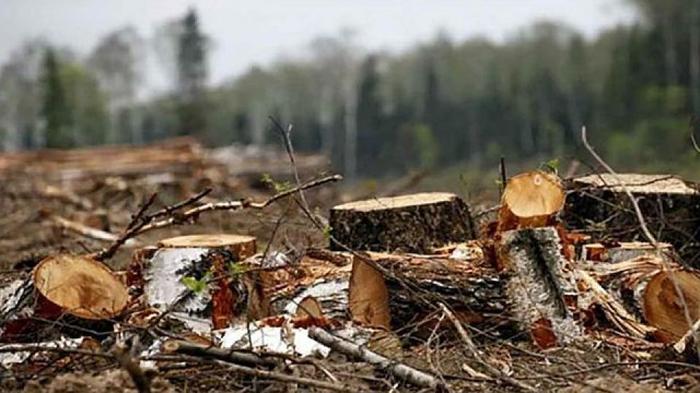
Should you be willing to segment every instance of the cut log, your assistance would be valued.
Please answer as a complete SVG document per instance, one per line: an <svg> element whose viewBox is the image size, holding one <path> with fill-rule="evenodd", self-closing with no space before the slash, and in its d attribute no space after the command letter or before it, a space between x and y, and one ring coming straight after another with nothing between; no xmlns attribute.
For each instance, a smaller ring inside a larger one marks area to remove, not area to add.
<svg viewBox="0 0 700 393"><path fill-rule="evenodd" d="M517 175L509 179L503 193L499 212L498 227L499 232L516 229L539 227L553 224L556 216L564 206L565 194L561 181L556 175L540 171L533 171Z"/></svg>
<svg viewBox="0 0 700 393"><path fill-rule="evenodd" d="M427 253L431 249L451 243L457 243L474 238L473 226L468 206L456 195L448 193L423 193L359 201L336 206L330 210L331 250L344 250L344 246L354 250L385 251L400 251L420 253Z"/></svg>
<svg viewBox="0 0 700 393"><path fill-rule="evenodd" d="M91 320L98 320L113 319L122 313L128 303L129 298L127 288L113 273L110 269L103 264L90 258L70 255L57 255L43 260L35 269L33 275L33 281L36 291L40 294L38 307L43 310L38 314L45 316L51 313L56 313L55 317L67 313L80 318Z"/></svg>
<svg viewBox="0 0 700 393"><path fill-rule="evenodd" d="M666 343L676 342L688 331L694 321L700 317L700 273L686 269L674 263L652 256L644 255L634 259L614 264L594 264L594 272L599 282L625 306L627 310L643 322L656 329L653 335L657 340Z"/></svg>
<svg viewBox="0 0 700 393"><path fill-rule="evenodd" d="M462 321L484 328L510 327L507 302L499 274L493 266L482 259L466 261L443 258L423 258L401 255L377 253L368 253L367 257L385 272L384 278L389 300L390 325L394 330L402 331L428 321L428 317L435 310L430 306L439 300L449 304ZM358 307L360 320L367 317L361 313L369 308L379 311L373 317L385 324L385 317L381 311L384 306L383 291L373 276L373 288L380 296L368 300L358 296L362 300L367 300L363 307ZM351 281L351 293L366 291L367 283L362 281ZM357 314L357 309L350 308Z"/></svg>
<svg viewBox="0 0 700 393"><path fill-rule="evenodd" d="M185 322L192 329L199 332L228 327L233 319L242 315L248 307L251 299L260 302L265 300L257 298L257 280L254 271L248 271L250 267L240 262L255 254L256 246L254 237L224 234L182 236L163 240L159 242L157 250L147 249L141 250L133 257L129 282L136 284L142 282L146 304ZM138 272L143 275L139 281Z"/></svg>
<svg viewBox="0 0 700 393"><path fill-rule="evenodd" d="M574 279L564 271L569 263L562 254L562 243L556 229L552 227L523 229L504 232L496 245L497 256L507 275L506 292L511 303L511 311L524 330L529 331L535 343L543 349L568 342L580 335L580 330L567 307L577 300Z"/></svg>
<svg viewBox="0 0 700 393"><path fill-rule="evenodd" d="M112 331L112 321L121 315L127 306L129 299L127 288L117 276L106 266L100 262L84 256L60 255L46 257L35 267L31 278L15 280L0 291L0 300L4 303L0 310L0 341L7 342L32 341L67 335L85 335L84 327L93 334L100 334ZM61 324L52 322L61 319Z"/></svg>
<svg viewBox="0 0 700 393"><path fill-rule="evenodd" d="M616 177L608 174L601 174L577 178L569 182L566 206L563 218L568 228L583 231L591 235L594 241L606 243L610 241L643 241L647 240L642 233L631 203L624 191L625 186L633 195L637 201L649 228L659 241L671 243L687 265L696 267L700 266L700 195L695 184L673 176L658 175L620 174Z"/></svg>

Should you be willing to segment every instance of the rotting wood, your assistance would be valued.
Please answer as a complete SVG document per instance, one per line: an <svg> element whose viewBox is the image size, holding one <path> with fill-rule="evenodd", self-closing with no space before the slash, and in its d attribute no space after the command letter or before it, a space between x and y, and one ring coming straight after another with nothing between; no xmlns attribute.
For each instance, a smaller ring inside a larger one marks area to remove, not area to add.
<svg viewBox="0 0 700 393"><path fill-rule="evenodd" d="M330 210L331 250L343 250L342 245L354 250L379 251L397 251L427 253L431 249L451 243L461 242L474 238L474 230L468 205L455 195L448 193L423 193L358 201L335 206Z"/></svg>
<svg viewBox="0 0 700 393"><path fill-rule="evenodd" d="M536 344L542 348L548 348L568 342L581 335L580 329L574 321L569 308L576 300L576 289L570 273L566 271L569 263L562 254L562 244L556 229L552 227L520 229L504 232L496 245L497 256L507 275L506 292L509 298L513 315L524 330L529 331Z"/></svg>
<svg viewBox="0 0 700 393"><path fill-rule="evenodd" d="M553 224L556 216L564 206L565 195L561 181L556 175L540 171L532 171L523 173L510 178L507 183L501 199L501 206L499 212L497 231L501 232L514 229L540 227Z"/></svg>
<svg viewBox="0 0 700 393"><path fill-rule="evenodd" d="M381 370L387 372L400 379L420 387L435 389L435 391L441 392L446 390L444 383L434 376L373 352L363 346L354 343L334 335L320 328L312 327L309 331L309 337L329 347L334 350L349 356L363 360Z"/></svg>
<svg viewBox="0 0 700 393"><path fill-rule="evenodd" d="M651 232L657 235L657 241L671 243L685 262L691 266L700 266L700 207L700 196L697 185L674 176L666 175L648 175L627 173L614 175L608 174L599 174L580 177L569 181L567 185L568 195L563 219L568 228L583 231L591 235L593 240L605 243L610 240L627 242L647 240L641 231L636 214L624 188L629 190L637 202Z"/></svg>

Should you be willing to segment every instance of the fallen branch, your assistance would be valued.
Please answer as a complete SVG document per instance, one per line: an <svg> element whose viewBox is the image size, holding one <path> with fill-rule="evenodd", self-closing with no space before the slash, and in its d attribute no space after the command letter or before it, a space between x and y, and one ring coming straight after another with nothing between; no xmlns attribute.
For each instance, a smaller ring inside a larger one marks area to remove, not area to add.
<svg viewBox="0 0 700 393"><path fill-rule="evenodd" d="M441 392L447 390L443 382L431 375L373 352L362 346L336 336L322 329L313 326L309 331L309 337L337 351L346 355L361 359L374 366L389 373L398 378L417 386L421 387L434 389Z"/></svg>
<svg viewBox="0 0 700 393"><path fill-rule="evenodd" d="M196 357L188 357L202 363L216 364L224 366L232 371L250 376L288 383L295 383L327 390L346 393L356 393L366 391L360 387L337 383L328 382L307 378L284 374L277 372L252 368L219 360L213 360Z"/></svg>
<svg viewBox="0 0 700 393"><path fill-rule="evenodd" d="M310 181L285 191L281 192L262 202L253 202L245 200L210 203L204 204L188 210L179 215L145 225L137 231L134 235L141 234L148 231L191 221L195 219L202 213L210 211L225 210L238 210L246 208L258 209L262 209L279 200L294 194L300 191L316 187L328 183L342 180L342 176L338 175L332 175Z"/></svg>
<svg viewBox="0 0 700 393"><path fill-rule="evenodd" d="M279 364L273 359L264 357L251 352L246 352L233 349L225 349L217 347L204 345L178 340L172 341L167 341L163 346L163 350L168 353L174 353L204 358L224 361L228 363L233 363L251 366L253 365L258 366L273 367Z"/></svg>
<svg viewBox="0 0 700 393"><path fill-rule="evenodd" d="M119 237L115 234L97 229L75 221L70 220L60 216L52 215L49 219L58 226L89 238L97 240L111 242L116 241Z"/></svg>

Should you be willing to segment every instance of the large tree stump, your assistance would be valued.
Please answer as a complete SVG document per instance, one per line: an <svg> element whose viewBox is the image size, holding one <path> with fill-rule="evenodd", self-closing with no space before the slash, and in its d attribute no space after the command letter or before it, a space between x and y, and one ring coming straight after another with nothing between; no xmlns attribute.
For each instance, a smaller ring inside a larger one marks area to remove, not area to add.
<svg viewBox="0 0 700 393"><path fill-rule="evenodd" d="M547 348L570 341L580 335L579 327L575 324L568 306L576 300L576 289L571 275L564 272L568 262L562 253L563 247L557 231L554 227L523 229L503 232L496 245L497 256L507 275L506 291L511 305L511 311L522 326L523 330L529 331L535 343L542 348Z"/></svg>
<svg viewBox="0 0 700 393"><path fill-rule="evenodd" d="M248 272L248 266L240 262L256 253L255 237L221 234L183 236L161 240L156 250L150 249L140 250L135 254L129 276L131 282L135 284L142 283L145 303L184 322L191 328L197 331L207 331L212 328L218 329L228 327L233 319L240 316L253 306L257 307L265 301L260 294L259 284L254 272ZM138 270L143 277L138 277Z"/></svg>
<svg viewBox="0 0 700 393"><path fill-rule="evenodd" d="M332 250L344 250L343 246L356 250L381 251L399 251L421 253L427 253L431 249L450 243L457 243L474 238L474 233L469 208L458 196L448 193L422 193L395 197L380 198L348 203L336 206L330 210L330 226L332 238L330 246Z"/></svg>
<svg viewBox="0 0 700 393"><path fill-rule="evenodd" d="M647 241L642 233L631 203L624 190L623 185L634 195L644 216L650 231L657 236L657 240L671 243L682 257L685 264L700 268L700 195L696 185L673 176L657 175L621 174L616 177L607 173L576 178L569 183L564 219L569 229L581 230L591 235L595 241L605 242L612 241Z"/></svg>

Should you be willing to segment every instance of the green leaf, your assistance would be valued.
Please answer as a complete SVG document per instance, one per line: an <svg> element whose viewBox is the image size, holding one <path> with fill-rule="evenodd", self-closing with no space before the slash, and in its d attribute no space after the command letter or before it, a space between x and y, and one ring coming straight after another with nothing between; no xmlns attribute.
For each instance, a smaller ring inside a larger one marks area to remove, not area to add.
<svg viewBox="0 0 700 393"><path fill-rule="evenodd" d="M196 294L202 293L207 287L208 282L211 276L211 275L208 271L203 278L199 279L192 276L184 276L181 281L189 290Z"/></svg>

